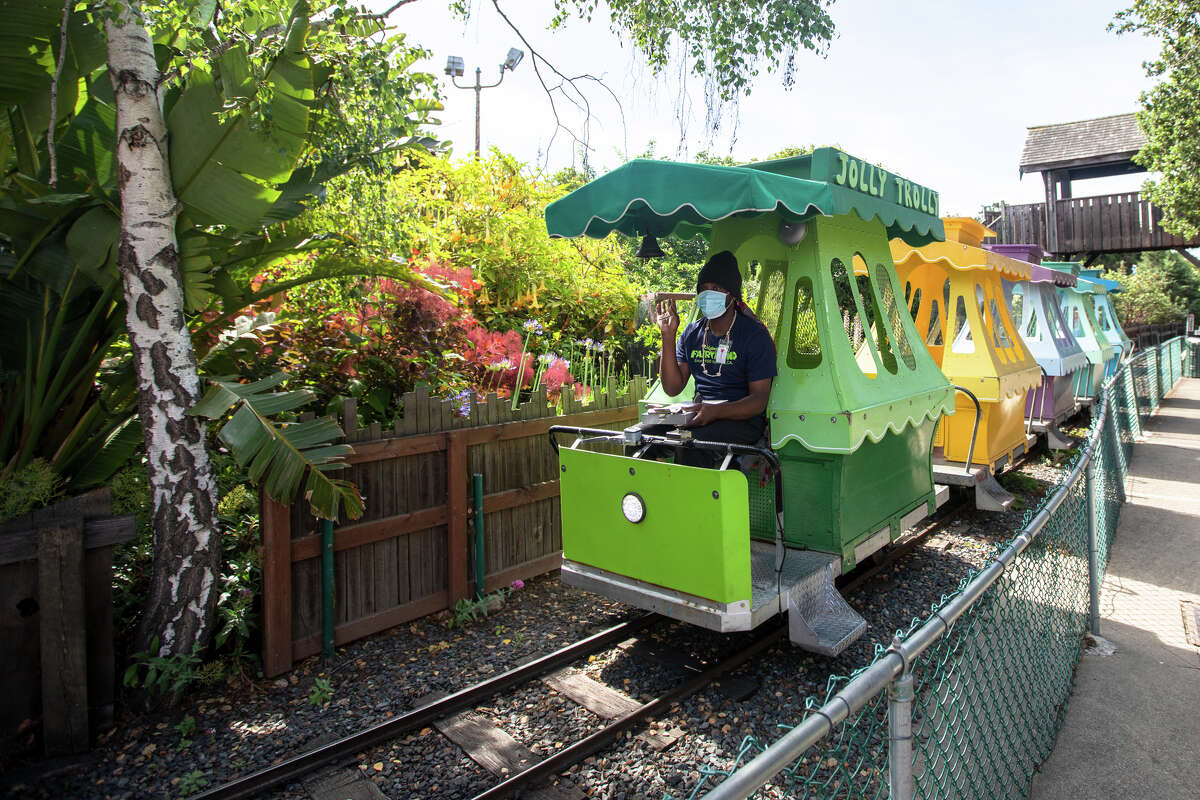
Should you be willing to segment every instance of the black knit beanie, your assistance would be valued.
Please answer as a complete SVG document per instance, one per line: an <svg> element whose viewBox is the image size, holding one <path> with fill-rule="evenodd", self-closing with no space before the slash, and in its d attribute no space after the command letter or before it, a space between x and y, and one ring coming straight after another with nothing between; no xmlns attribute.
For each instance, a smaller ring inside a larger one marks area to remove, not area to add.
<svg viewBox="0 0 1200 800"><path fill-rule="evenodd" d="M704 283L714 283L740 300L741 295L742 279L736 259L732 252L725 250L711 256L700 271L697 280L697 292L699 292L699 286Z"/></svg>

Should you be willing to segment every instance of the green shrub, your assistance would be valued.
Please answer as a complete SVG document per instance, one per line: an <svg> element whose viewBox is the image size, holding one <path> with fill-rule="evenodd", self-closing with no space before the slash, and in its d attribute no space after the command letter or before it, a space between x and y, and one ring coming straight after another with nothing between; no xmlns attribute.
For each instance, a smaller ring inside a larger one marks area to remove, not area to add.
<svg viewBox="0 0 1200 800"><path fill-rule="evenodd" d="M56 499L61 489L62 480L44 459L38 458L0 479L0 522L19 517L46 506Z"/></svg>

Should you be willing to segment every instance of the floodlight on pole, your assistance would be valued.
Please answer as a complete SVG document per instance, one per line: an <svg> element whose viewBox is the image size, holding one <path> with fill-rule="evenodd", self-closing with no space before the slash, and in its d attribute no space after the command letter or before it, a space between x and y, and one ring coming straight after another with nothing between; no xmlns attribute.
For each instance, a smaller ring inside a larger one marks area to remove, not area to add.
<svg viewBox="0 0 1200 800"><path fill-rule="evenodd" d="M481 68L475 68L475 84L463 86L458 84L456 78L463 76L465 67L463 59L457 56L448 56L445 70L445 74L451 77L452 84L457 88L464 89L473 89L476 93L475 134L475 150L476 160L480 158L481 149L480 144L480 96L482 89L498 86L503 80L505 72L514 70L524 57L524 52L517 48L510 48L505 59L500 66L500 75L498 80L491 84L481 84Z"/></svg>
<svg viewBox="0 0 1200 800"><path fill-rule="evenodd" d="M524 56L523 50L516 48L510 48L504 61L501 66L502 72L506 69L511 71L515 69L520 63Z"/></svg>

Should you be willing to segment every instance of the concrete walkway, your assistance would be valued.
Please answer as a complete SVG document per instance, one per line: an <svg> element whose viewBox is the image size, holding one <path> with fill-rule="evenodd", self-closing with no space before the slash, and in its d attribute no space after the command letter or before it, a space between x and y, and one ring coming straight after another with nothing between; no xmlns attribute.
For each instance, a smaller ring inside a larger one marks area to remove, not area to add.
<svg viewBox="0 0 1200 800"><path fill-rule="evenodd" d="M1181 800L1200 797L1200 649L1187 643L1180 602L1200 602L1200 379L1183 379L1147 424L1148 439L1134 445L1128 488L1128 502L1122 510L1102 590L1100 634L1117 648L1112 655L1083 654L1065 718L1054 751L1033 780L1032 800L1085 799Z"/></svg>

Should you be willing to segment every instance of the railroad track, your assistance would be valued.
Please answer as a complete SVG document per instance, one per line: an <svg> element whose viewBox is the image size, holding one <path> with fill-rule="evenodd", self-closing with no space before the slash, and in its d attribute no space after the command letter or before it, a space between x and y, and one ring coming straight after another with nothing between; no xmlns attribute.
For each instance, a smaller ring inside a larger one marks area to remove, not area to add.
<svg viewBox="0 0 1200 800"><path fill-rule="evenodd" d="M325 767L351 762L360 754L426 726L436 727L453 740L444 724L505 691L562 670L587 656L612 648L638 634L654 620L667 618L648 613L617 625L496 676L420 706L401 715L195 795L196 800L237 800L256 797L270 789L302 780ZM691 666L691 676L648 702L641 703L622 695L622 712L610 715L605 725L584 738L522 769L508 770L500 782L471 800L492 800L509 797L519 789L541 783L605 748L626 732L664 714L671 705L699 691L783 639L788 631L782 617L755 630L754 638L720 660ZM939 532L974 506L968 495L939 510L930 522L897 540L879 560L843 575L837 585L845 595L890 567L930 537Z"/></svg>
<svg viewBox="0 0 1200 800"><path fill-rule="evenodd" d="M299 781L326 767L352 761L359 754L426 726L436 726L446 732L446 721L511 688L558 671L594 653L609 649L634 636L655 619L664 619L648 613L598 633L487 680L425 704L396 717L195 795L195 800L236 800L255 797L273 788ZM474 800L509 797L515 790L540 782L596 753L625 733L668 711L672 704L697 692L784 638L786 626L777 621L761 627L752 641L719 660L693 668L692 675L645 704L624 697L630 708L607 722L601 729L520 771L511 774L491 788L475 796Z"/></svg>

